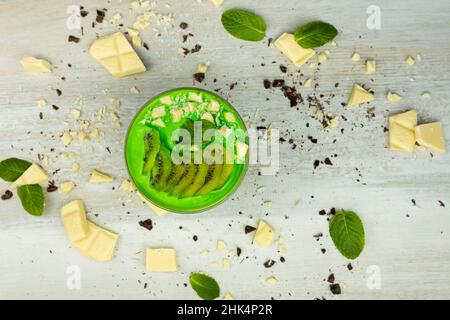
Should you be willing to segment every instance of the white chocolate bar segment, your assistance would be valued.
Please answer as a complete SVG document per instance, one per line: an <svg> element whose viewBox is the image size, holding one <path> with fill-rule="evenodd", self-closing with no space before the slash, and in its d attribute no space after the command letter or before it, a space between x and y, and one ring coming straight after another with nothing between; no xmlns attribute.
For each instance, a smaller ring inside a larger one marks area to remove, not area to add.
<svg viewBox="0 0 450 320"><path fill-rule="evenodd" d="M66 233L69 239L72 243L80 240L88 236L89 230L87 222L84 204L81 200L75 200L65 205L60 211L61 216Z"/></svg>
<svg viewBox="0 0 450 320"><path fill-rule="evenodd" d="M126 38L121 32L119 32L97 39L91 46L89 51L92 56L97 60L115 77L123 77L139 73L145 72L146 68L137 54Z"/></svg>
<svg viewBox="0 0 450 320"><path fill-rule="evenodd" d="M89 229L87 237L73 243L76 248L84 255L93 260L98 261L106 261L111 260L113 255L116 244L118 237L118 235L98 226L88 220L87 224Z"/></svg>
<svg viewBox="0 0 450 320"><path fill-rule="evenodd" d="M293 62L295 66L299 68L307 62L311 58L315 55L315 51L312 49L307 49L303 48L296 42L293 34L284 33L275 41L274 45L288 58Z"/></svg>
<svg viewBox="0 0 450 320"><path fill-rule="evenodd" d="M20 62L25 70L33 72L49 73L52 72L52 66L47 60L34 58L35 57L25 57L20 60Z"/></svg>
<svg viewBox="0 0 450 320"><path fill-rule="evenodd" d="M147 248L146 253L146 267L148 271L155 272L173 272L177 271L176 252L174 249L168 248L157 248L155 249Z"/></svg>

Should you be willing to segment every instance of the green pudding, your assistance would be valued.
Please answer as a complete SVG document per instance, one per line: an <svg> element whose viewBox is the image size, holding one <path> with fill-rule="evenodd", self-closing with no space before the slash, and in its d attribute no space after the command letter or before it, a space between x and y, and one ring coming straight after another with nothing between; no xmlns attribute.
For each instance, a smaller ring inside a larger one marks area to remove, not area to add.
<svg viewBox="0 0 450 320"><path fill-rule="evenodd" d="M184 213L194 213L206 210L220 203L234 192L244 177L248 164L248 138L245 125L238 113L228 102L212 92L195 88L181 88L165 92L157 96L144 105L131 124L126 140L125 154L128 171L139 192L154 205L171 212Z"/></svg>

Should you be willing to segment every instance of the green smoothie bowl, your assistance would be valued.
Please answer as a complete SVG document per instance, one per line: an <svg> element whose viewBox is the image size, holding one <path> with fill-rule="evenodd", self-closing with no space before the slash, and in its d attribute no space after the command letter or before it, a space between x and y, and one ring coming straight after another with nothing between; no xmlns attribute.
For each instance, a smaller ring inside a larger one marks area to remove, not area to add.
<svg viewBox="0 0 450 320"><path fill-rule="evenodd" d="M212 208L226 199L236 190L246 173L249 161L249 140L246 127L238 112L226 101L216 94L203 89L193 88L178 88L160 94L145 104L131 123L126 139L125 152L126 164L131 178L141 195L159 208L176 213L197 213Z"/></svg>

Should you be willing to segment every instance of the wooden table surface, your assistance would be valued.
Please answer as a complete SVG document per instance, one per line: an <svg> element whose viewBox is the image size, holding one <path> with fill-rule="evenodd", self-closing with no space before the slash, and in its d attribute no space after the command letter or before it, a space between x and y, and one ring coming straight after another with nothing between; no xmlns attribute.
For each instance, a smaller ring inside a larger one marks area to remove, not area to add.
<svg viewBox="0 0 450 320"><path fill-rule="evenodd" d="M53 298L198 299L191 288L184 285L192 271L207 272L219 281L223 293L229 291L238 299L312 299L316 297L331 299L387 299L450 298L450 177L449 156L419 152L413 155L396 153L387 149L387 135L384 131L388 115L416 107L420 122L443 121L446 138L450 139L450 32L448 15L450 4L447 0L377 1L381 11L381 30L368 30L366 10L374 1L349 0L341 1L254 0L246 2L227 0L221 8L216 8L209 1L181 0L157 1L155 12L173 15L174 19L168 26L154 22L141 34L149 49L139 48L138 53L148 68L146 73L122 79L114 79L86 52L95 37L115 32L119 28L106 22L92 27L96 9L107 8L106 20L117 10L123 15L124 28L132 25L137 13L129 11L129 1L92 0L81 3L89 13L82 21L84 34L67 28L67 8L73 1L50 0L44 1L0 0L0 158L17 157L37 162L40 154L49 158L48 170L57 184L69 179L78 185L69 196L57 192L46 195L47 206L43 217L32 217L23 212L16 193L11 200L0 202L0 298ZM136 197L120 191L120 184L127 176L123 155L123 142L128 125L142 104L157 93L176 87L193 85L192 77L198 63L211 62L205 81L198 86L212 90L217 89L255 126L273 125L287 141L280 146L280 172L275 176L258 176L260 166L252 166L243 183L232 199L203 214L157 216ZM251 9L264 17L268 24L267 38L273 38L313 19L326 20L339 28L337 47L328 45L319 50L330 50L328 60L319 67L306 65L300 70L302 75L267 41L256 43L239 41L226 34L220 23L221 11L238 6ZM59 217L59 208L69 200L78 198L85 200L90 219L120 234L115 259L106 263L92 262L80 255L68 242ZM318 214L321 209L328 211L333 207L354 210L363 220L366 233L366 247L349 272L348 261L337 252L329 236L327 218ZM63 131L77 129L79 123L69 115L77 97L83 98L82 117L94 123L95 112L103 106L120 116L122 127L116 129L107 115L101 128L104 135L99 141L75 142L65 149L59 137ZM280 90L265 90L263 79L284 79L288 85L294 84L304 97L315 94L324 102L325 110L341 118L338 128L326 131L314 117L316 109L304 103L293 109ZM145 271L144 250L153 246L174 247L178 253L179 272L171 274L154 274ZM251 245L251 236L244 233L244 225L255 225L261 217L270 223L284 239L287 253L278 254L276 246L261 250ZM376 101L371 104L349 109L342 107L354 83L362 83L375 91ZM55 70L50 75L25 72L18 61L27 55L45 58L53 63ZM93 167L116 175L115 183L98 185L86 183ZM81 273L81 289L71 291L66 284L71 266L78 266ZM221 261L238 247L242 249L241 259L232 261L230 270L223 270ZM342 288L342 296L332 296L326 280L331 271ZM378 73L373 76L364 75L363 63L369 57L378 62ZM388 104L386 94L391 89L404 97L398 104ZM181 47L193 48L196 43L202 46L200 52L183 56L177 51ZM151 217L156 226L150 231L141 228L137 222ZM411 67L404 62L407 56L422 55L422 61ZM314 77L315 89L301 87L298 83ZM62 160L60 152L77 152L75 160ZM334 165L321 165L315 169L313 163L329 157ZM43 96L50 105L40 110L35 102ZM227 249L221 252L215 249L217 240L226 241ZM81 172L73 173L70 167L73 161L81 163ZM262 265L269 258L279 261L269 270ZM359 62L351 62L352 52L358 52L363 59ZM67 42L68 35L80 36L80 43ZM275 286L265 282L270 275L280 280ZM116 110L110 101L120 99L122 107ZM421 99L422 92L432 92L432 99ZM188 32L194 34L183 44L182 35ZM8 189L8 184L0 182L0 193ZM280 70L280 63L289 67L285 75ZM132 86L139 88L140 94L129 93ZM179 28L180 21L190 26L184 31ZM206 248L211 252L207 258L201 254ZM312 235L324 233L318 241ZM308 136L318 140L312 144Z"/></svg>

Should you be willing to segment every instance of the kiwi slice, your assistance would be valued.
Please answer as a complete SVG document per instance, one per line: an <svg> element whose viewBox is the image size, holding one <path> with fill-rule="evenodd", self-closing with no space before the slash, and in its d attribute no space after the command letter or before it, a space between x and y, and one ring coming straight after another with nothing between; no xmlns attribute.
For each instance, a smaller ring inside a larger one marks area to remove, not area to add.
<svg viewBox="0 0 450 320"><path fill-rule="evenodd" d="M196 167L197 168L194 180L193 181L182 193L182 197L190 197L192 196L204 185L209 166L206 164L197 164Z"/></svg>
<svg viewBox="0 0 450 320"><path fill-rule="evenodd" d="M228 180L232 173L234 169L234 165L232 164L224 164L221 173L219 180L217 184L216 188L221 188Z"/></svg>
<svg viewBox="0 0 450 320"><path fill-rule="evenodd" d="M149 131L145 134L144 139L144 164L142 172L144 175L148 175L151 171L155 163L155 160L160 150L161 145L159 132L153 128L149 128Z"/></svg>
<svg viewBox="0 0 450 320"><path fill-rule="evenodd" d="M205 195L216 189L220 181L221 175L223 169L223 165L221 164L215 164L209 166L207 174L205 180L205 184L198 190L196 194L199 195Z"/></svg>
<svg viewBox="0 0 450 320"><path fill-rule="evenodd" d="M161 147L159 152L155 160L152 170L152 174L151 181L153 186L160 190L162 190L166 185L169 176L172 170L172 164L171 155L170 151L163 147Z"/></svg>
<svg viewBox="0 0 450 320"><path fill-rule="evenodd" d="M172 168L171 172L167 180L167 185L165 189L167 191L172 191L174 187L178 184L182 177L187 167L185 164L176 164L178 165L173 165Z"/></svg>
<svg viewBox="0 0 450 320"><path fill-rule="evenodd" d="M183 173L177 184L176 184L171 193L176 196L178 196L194 181L197 171L197 166L194 164L187 164Z"/></svg>

